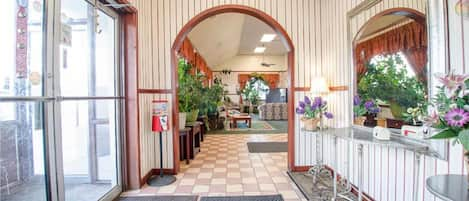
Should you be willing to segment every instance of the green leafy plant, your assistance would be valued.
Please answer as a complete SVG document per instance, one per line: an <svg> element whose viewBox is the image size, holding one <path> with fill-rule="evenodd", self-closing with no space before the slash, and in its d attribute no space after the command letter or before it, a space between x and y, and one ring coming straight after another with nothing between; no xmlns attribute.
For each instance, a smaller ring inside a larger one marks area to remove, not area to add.
<svg viewBox="0 0 469 201"><path fill-rule="evenodd" d="M360 79L358 85L358 92L363 99L368 100L381 100L391 105L393 115L397 118L402 118L402 114L406 111L402 108L412 108L424 103L426 99L427 94L425 85L415 77L408 75L404 62L399 54L392 55L386 56L376 62L369 62L367 65L367 71Z"/></svg>
<svg viewBox="0 0 469 201"><path fill-rule="evenodd" d="M262 82L265 84L266 84L264 79L261 74L254 73L250 75L250 78L245 87L241 92L241 94L243 98L243 100L247 101L252 105L257 105L260 99L259 96L259 90L264 90L264 92L268 90L269 89L259 89L255 86L256 82Z"/></svg>
<svg viewBox="0 0 469 201"><path fill-rule="evenodd" d="M224 85L220 79L216 78L215 78L211 87L204 87L202 90L202 100L199 107L200 111L200 114L205 115L214 115L218 112L218 107L222 105L226 92L224 89Z"/></svg>
<svg viewBox="0 0 469 201"><path fill-rule="evenodd" d="M179 107L179 112L191 112L197 110L202 100L203 80L203 75L197 73L193 76L190 72L191 68L192 70L192 65L185 60L181 58L178 63L178 83L179 85L177 95L178 93Z"/></svg>

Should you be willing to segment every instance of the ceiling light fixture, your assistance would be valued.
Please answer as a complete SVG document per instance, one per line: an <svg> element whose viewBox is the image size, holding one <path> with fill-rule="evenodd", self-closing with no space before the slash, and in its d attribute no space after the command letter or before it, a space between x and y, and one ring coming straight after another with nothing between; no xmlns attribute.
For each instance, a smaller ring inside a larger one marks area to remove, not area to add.
<svg viewBox="0 0 469 201"><path fill-rule="evenodd" d="M254 49L254 53L263 53L264 52L266 48L264 47L257 47Z"/></svg>
<svg viewBox="0 0 469 201"><path fill-rule="evenodd" d="M266 42L270 42L274 40L276 36L276 34L264 34L261 39L260 41L265 43Z"/></svg>

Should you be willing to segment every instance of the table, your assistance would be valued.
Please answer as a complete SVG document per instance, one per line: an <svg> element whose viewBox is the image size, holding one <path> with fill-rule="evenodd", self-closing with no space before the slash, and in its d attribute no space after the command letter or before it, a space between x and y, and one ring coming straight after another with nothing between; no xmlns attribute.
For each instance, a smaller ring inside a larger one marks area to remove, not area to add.
<svg viewBox="0 0 469 201"><path fill-rule="evenodd" d="M234 116L230 116L232 121L233 127L236 128L237 128L237 121L245 121L248 125L249 128L251 128L251 123L252 119L250 115L245 115L247 116L241 115L232 115Z"/></svg>
<svg viewBox="0 0 469 201"><path fill-rule="evenodd" d="M421 156L422 154L431 155L428 145L410 142L403 137L392 136L390 140L378 140L374 138L370 130L353 127L347 127L348 128L325 129L327 130L315 131L321 135L330 135L333 139L333 146L334 152L332 162L333 168L337 170L337 138L343 139L353 144L357 144L358 160L358 167L359 171L358 178L358 200L363 201L364 172L364 164L363 149L365 145L373 145L407 150L410 151L415 152L414 180L419 181L419 173ZM336 171L334 171L333 192L333 199L336 199L338 195L337 190L337 178ZM415 182L413 188L413 192L418 192L418 182ZM413 200L418 201L418 193L414 193ZM350 168L347 164L348 170ZM349 159L347 159L348 164Z"/></svg>
<svg viewBox="0 0 469 201"><path fill-rule="evenodd" d="M469 183L467 179L467 175L457 175L453 174L451 175L438 175L427 178L426 182L426 186L429 192L430 192L439 198L445 201L465 201L469 200L469 190L468 192Z"/></svg>
<svg viewBox="0 0 469 201"><path fill-rule="evenodd" d="M180 158L182 159L186 159L186 164L189 164L190 162L190 155L191 149L189 137L190 135L191 128L186 127L186 128L179 130L180 144Z"/></svg>
<svg viewBox="0 0 469 201"><path fill-rule="evenodd" d="M201 131L201 127L202 123L197 121L196 122L192 122L186 123L186 127L190 128L189 136L190 144L192 145L193 149L191 149L190 156L191 159L194 158L197 153L201 151L200 146L202 132Z"/></svg>

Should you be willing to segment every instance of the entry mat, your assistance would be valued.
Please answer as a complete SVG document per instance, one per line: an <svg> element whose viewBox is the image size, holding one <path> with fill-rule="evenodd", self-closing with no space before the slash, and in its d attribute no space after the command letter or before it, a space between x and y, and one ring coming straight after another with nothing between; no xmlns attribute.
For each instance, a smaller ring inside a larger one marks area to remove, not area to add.
<svg viewBox="0 0 469 201"><path fill-rule="evenodd" d="M287 152L288 150L288 146L287 142L247 142L248 149L250 153L268 153Z"/></svg>
<svg viewBox="0 0 469 201"><path fill-rule="evenodd" d="M132 197L121 197L117 200L115 201L196 201L198 200L198 196L134 196Z"/></svg>
<svg viewBox="0 0 469 201"><path fill-rule="evenodd" d="M210 197L203 197L202 196L201 201L284 201L283 197L280 195L264 195L262 196L230 196Z"/></svg>
<svg viewBox="0 0 469 201"><path fill-rule="evenodd" d="M333 193L333 189L332 178L330 174L321 173L319 177L314 184L313 176L307 172L290 172L289 170L288 174L306 198L311 201L327 201L331 200ZM336 200L339 201L354 201L359 199L352 193L348 192L349 193L340 193L344 195L349 199L345 199L339 196ZM344 192L345 188L341 185L338 185L338 192Z"/></svg>

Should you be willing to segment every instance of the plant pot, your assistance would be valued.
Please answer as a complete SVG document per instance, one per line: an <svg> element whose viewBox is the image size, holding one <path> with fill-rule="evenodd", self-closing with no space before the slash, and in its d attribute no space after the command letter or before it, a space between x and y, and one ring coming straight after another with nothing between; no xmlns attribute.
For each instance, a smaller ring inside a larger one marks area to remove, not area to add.
<svg viewBox="0 0 469 201"><path fill-rule="evenodd" d="M373 127L377 126L376 114L368 114L367 113L366 118L363 125L367 127Z"/></svg>
<svg viewBox="0 0 469 201"><path fill-rule="evenodd" d="M387 127L386 123L386 119L382 118L376 118L377 122L377 126L378 126L386 128Z"/></svg>
<svg viewBox="0 0 469 201"><path fill-rule="evenodd" d="M360 117L355 117L354 119L354 123L355 125L359 125L363 126L366 119L366 117L362 116L358 116Z"/></svg>
<svg viewBox="0 0 469 201"><path fill-rule="evenodd" d="M403 120L391 119L386 119L386 124L388 128L392 128L401 129L405 122Z"/></svg>
<svg viewBox="0 0 469 201"><path fill-rule="evenodd" d="M406 110L397 103L398 102L392 101L390 103L390 107L392 115L393 115L394 119L401 119L403 118L403 114L405 111Z"/></svg>
<svg viewBox="0 0 469 201"><path fill-rule="evenodd" d="M180 130L184 129L186 124L186 120L187 114L185 113L179 113L179 128Z"/></svg>
<svg viewBox="0 0 469 201"><path fill-rule="evenodd" d="M191 122L195 122L197 119L199 111L198 109L191 111L187 113L186 122L187 123Z"/></svg>
<svg viewBox="0 0 469 201"><path fill-rule="evenodd" d="M304 118L302 116L301 120L302 124L302 128L305 130L310 131L314 131L318 130L318 124L320 121L320 119L318 118L314 118L312 119Z"/></svg>

